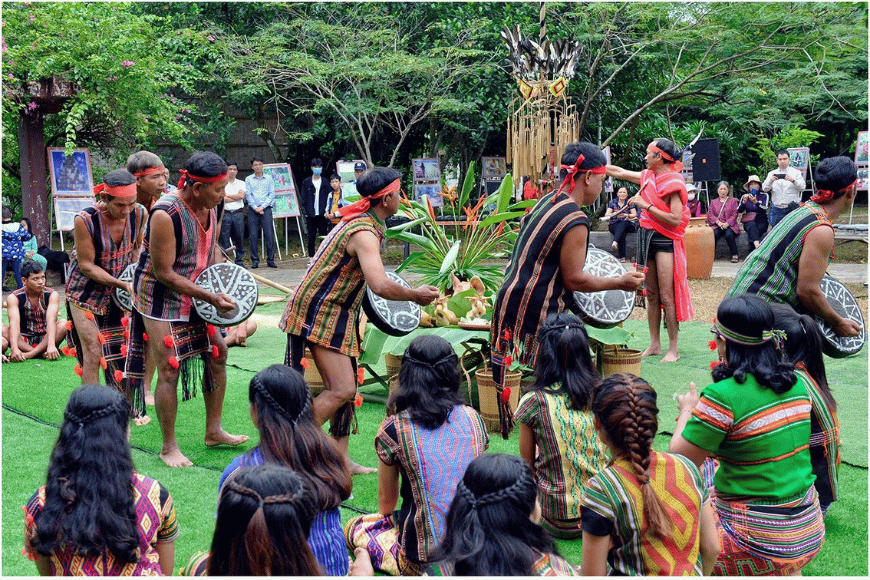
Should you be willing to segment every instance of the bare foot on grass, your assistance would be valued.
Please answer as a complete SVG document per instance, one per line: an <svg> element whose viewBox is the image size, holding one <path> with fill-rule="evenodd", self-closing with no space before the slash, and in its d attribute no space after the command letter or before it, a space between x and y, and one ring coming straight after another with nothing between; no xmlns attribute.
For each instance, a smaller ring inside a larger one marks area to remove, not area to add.
<svg viewBox="0 0 870 580"><path fill-rule="evenodd" d="M212 434L207 433L205 437L205 445L208 447L213 447L222 445L231 446L237 446L242 444L249 440L248 435L235 435L229 434L222 430Z"/></svg>
<svg viewBox="0 0 870 580"><path fill-rule="evenodd" d="M151 422L151 417L147 415L141 415L133 418L133 423L138 426L142 426L146 425Z"/></svg>
<svg viewBox="0 0 870 580"><path fill-rule="evenodd" d="M363 474L376 473L377 469L360 465L355 462L351 461L348 464L348 469L352 475L359 475Z"/></svg>
<svg viewBox="0 0 870 580"><path fill-rule="evenodd" d="M645 350L644 350L641 356L645 357L664 354L663 353L660 346L654 346L652 345Z"/></svg>
<svg viewBox="0 0 870 580"><path fill-rule="evenodd" d="M661 362L672 362L676 361L680 359L680 356L678 352L671 351L669 350L665 356L661 359Z"/></svg>
<svg viewBox="0 0 870 580"><path fill-rule="evenodd" d="M164 461L167 466L175 468L180 467L191 467L193 464L188 458L181 453L180 449L176 447L177 448L162 451L159 455L160 459Z"/></svg>

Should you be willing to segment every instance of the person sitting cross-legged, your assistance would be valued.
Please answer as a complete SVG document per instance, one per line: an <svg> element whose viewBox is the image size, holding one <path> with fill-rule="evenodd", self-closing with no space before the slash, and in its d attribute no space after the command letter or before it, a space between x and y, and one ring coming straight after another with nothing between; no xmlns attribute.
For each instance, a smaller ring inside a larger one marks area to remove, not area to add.
<svg viewBox="0 0 870 580"><path fill-rule="evenodd" d="M60 297L58 292L45 286L45 271L35 260L25 259L20 270L24 286L9 295L6 302L9 326L3 326L3 343L4 361L6 348L10 349L9 361L18 362L37 357L55 360L59 357L58 347L67 335L65 327L59 328L57 323Z"/></svg>

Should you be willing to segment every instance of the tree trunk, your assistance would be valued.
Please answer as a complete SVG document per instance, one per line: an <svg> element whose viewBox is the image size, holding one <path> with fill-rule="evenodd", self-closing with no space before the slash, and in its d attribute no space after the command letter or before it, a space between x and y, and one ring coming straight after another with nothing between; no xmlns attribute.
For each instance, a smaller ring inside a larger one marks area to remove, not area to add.
<svg viewBox="0 0 870 580"><path fill-rule="evenodd" d="M44 118L41 111L37 109L27 116L22 110L19 121L19 136L23 214L30 219L33 226L33 234L47 245L51 247L51 225L48 218L48 197L46 193L47 180L46 175L47 160L43 134Z"/></svg>

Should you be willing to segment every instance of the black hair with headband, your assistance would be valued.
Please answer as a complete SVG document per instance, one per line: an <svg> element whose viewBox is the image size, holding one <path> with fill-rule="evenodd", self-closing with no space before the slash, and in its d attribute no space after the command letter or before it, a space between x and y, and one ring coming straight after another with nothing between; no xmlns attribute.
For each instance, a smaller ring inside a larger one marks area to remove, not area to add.
<svg viewBox="0 0 870 580"><path fill-rule="evenodd" d="M399 387L388 402L388 409L396 413L408 410L412 421L432 430L443 425L451 412L456 406L464 404L458 393L461 379L458 358L451 344L441 337L432 335L424 335L416 338L410 343L404 354L398 378Z"/></svg>
<svg viewBox="0 0 870 580"><path fill-rule="evenodd" d="M472 461L459 484L447 515L443 540L431 557L434 561L452 566L455 576L532 576L532 565L541 553L558 554L554 541L541 525L532 521L530 517L535 508L538 489L530 466L518 456L487 452Z"/></svg>
<svg viewBox="0 0 870 580"><path fill-rule="evenodd" d="M578 316L570 313L550 314L537 332L538 353L535 370L535 382L531 389L554 393L566 393L570 402L570 407L576 410L588 410L595 391L601 379L591 358L588 336L582 321Z"/></svg>

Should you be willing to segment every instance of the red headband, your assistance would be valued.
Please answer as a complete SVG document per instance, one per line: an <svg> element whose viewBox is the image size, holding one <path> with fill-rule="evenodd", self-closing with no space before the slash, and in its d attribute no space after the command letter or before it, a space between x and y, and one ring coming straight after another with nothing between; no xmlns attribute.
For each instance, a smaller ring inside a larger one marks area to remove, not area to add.
<svg viewBox="0 0 870 580"><path fill-rule="evenodd" d="M151 167L133 174L135 178L143 177L157 172L161 172L165 171L165 166L154 166L156 167Z"/></svg>
<svg viewBox="0 0 870 580"><path fill-rule="evenodd" d="M229 175L225 172L214 177L197 176L189 173L182 168L180 181L178 182L177 189L181 190L184 186L186 178L188 177L196 182L207 183L214 183L220 181Z"/></svg>
<svg viewBox="0 0 870 580"><path fill-rule="evenodd" d="M835 194L836 193L845 192L852 188L857 182L857 179L849 185L841 189L836 192L829 190L819 190L810 198L812 202L819 203L824 203L832 200Z"/></svg>
<svg viewBox="0 0 870 580"><path fill-rule="evenodd" d="M93 188L93 193L96 195L102 193L120 198L136 198L137 194L137 188L136 183L120 186L110 186L104 183L101 183Z"/></svg>
<svg viewBox="0 0 870 580"><path fill-rule="evenodd" d="M678 173L682 171L684 167L682 163L676 160L669 154L658 147L657 145L653 144L653 151L658 153L665 159L672 162L672 166L674 170Z"/></svg>
<svg viewBox="0 0 870 580"><path fill-rule="evenodd" d="M343 216L342 221L346 222L368 211L371 206L371 200L383 198L383 197L400 189L400 179L398 178L392 182L381 190L371 196L363 197L358 201L350 205L339 208L338 213Z"/></svg>
<svg viewBox="0 0 870 580"><path fill-rule="evenodd" d="M568 185L567 191L569 192L573 191L575 183L575 175L580 172L589 172L595 174L606 174L606 165L602 165L591 169L581 169L580 165L585 161L585 157L581 154L579 154L577 159L573 165L568 165L560 164L560 169L566 170L567 174L555 196L553 198L552 202L556 203L556 198L561 191Z"/></svg>

